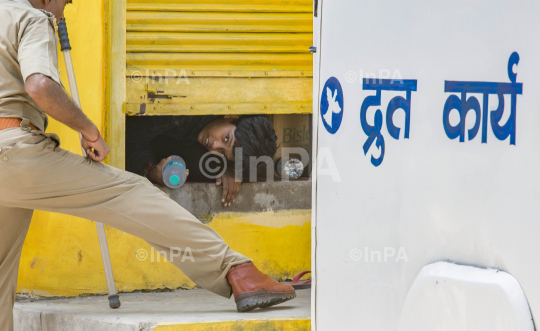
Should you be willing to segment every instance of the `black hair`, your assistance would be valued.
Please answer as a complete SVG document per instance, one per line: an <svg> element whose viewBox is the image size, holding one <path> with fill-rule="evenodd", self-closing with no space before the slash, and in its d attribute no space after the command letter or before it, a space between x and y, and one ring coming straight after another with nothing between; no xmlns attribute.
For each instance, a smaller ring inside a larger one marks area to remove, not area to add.
<svg viewBox="0 0 540 331"><path fill-rule="evenodd" d="M244 176L248 175L250 164L250 156L260 157L263 156L269 156L272 160L277 150L277 137L273 128L272 122L264 116L246 116L248 117L243 117L236 123L235 138L235 142L234 147L242 147L242 168ZM258 171L262 170L265 164L261 162L258 165Z"/></svg>

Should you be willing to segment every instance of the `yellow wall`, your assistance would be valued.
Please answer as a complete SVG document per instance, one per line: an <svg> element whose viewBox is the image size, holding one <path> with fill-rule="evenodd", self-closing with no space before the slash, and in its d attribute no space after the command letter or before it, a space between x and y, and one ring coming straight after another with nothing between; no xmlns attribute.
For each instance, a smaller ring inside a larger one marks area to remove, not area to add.
<svg viewBox="0 0 540 331"><path fill-rule="evenodd" d="M94 223L68 216L36 211L24 248L20 266L18 291L26 293L31 292L37 296L76 296L84 293L101 294L107 293L97 235ZM208 225L215 229L233 249L253 259L255 264L264 272L277 279L290 278L303 271L310 270L310 226L311 214L310 210L284 210L274 212L239 214L226 214L215 216ZM129 292L142 289L179 288L192 288L196 286L184 274L162 258L144 241L125 233L106 227L116 285L121 292ZM137 253L144 249L148 255L144 260L137 259Z"/></svg>
<svg viewBox="0 0 540 331"><path fill-rule="evenodd" d="M233 321L215 321L207 322L185 323L159 324L152 331L220 331L224 330L247 331L267 331L271 330L290 331L298 331L311 330L311 318L280 318L276 319L249 319Z"/></svg>
<svg viewBox="0 0 540 331"><path fill-rule="evenodd" d="M36 211L23 250L19 272L18 291L39 296L75 296L83 294L106 294L107 290L95 224L89 221L65 215ZM248 214L229 214L216 216L209 225L222 235L232 248L252 258L263 271L276 278L290 277L310 268L310 210L298 210ZM65 10L72 48L72 54L83 111L103 130L104 106L104 41L105 31L104 14L105 0L89 1L77 0ZM189 279L168 262L139 261L136 256L139 249L152 250L144 241L119 231L107 227L107 234L116 284L120 291L126 292L143 289L190 287L195 286ZM62 148L81 154L77 133L52 119L47 132L55 132L61 137ZM67 88L68 82L61 52L59 58L62 81Z"/></svg>

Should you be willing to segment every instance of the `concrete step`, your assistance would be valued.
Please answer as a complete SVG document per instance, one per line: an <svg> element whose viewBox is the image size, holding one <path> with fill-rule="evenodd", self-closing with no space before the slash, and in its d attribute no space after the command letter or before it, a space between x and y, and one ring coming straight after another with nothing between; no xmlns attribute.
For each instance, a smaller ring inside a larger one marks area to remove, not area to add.
<svg viewBox="0 0 540 331"><path fill-rule="evenodd" d="M287 330L302 331L311 329L311 290L299 290L295 299L277 306L245 313L237 313L233 297L229 301L204 290L197 289L158 293L132 293L120 295L122 306L115 310L109 308L107 297L101 296L34 301L24 300L16 302L14 310L15 331L166 331L233 330L237 331L274 330Z"/></svg>

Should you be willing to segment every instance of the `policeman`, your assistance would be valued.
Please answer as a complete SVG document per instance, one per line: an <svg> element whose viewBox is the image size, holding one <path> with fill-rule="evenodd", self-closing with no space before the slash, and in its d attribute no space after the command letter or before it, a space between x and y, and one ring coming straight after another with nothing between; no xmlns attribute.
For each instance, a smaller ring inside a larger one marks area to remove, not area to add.
<svg viewBox="0 0 540 331"><path fill-rule="evenodd" d="M194 260L171 261L198 285L228 299L233 292L239 312L261 307L267 307L293 298L295 293L292 287L278 283L257 270L249 259L231 249L215 231L198 220L143 177L102 164L110 149L97 128L72 101L62 89L57 67L57 41L54 28L56 19L63 19L64 6L72 0L0 0L0 313L0 330L13 330L12 309L15 299L18 266L23 244L35 209L72 215L104 223L145 240L160 251L191 248ZM89 157L85 158L62 149L57 134L45 133L48 115L83 134L82 144Z"/></svg>

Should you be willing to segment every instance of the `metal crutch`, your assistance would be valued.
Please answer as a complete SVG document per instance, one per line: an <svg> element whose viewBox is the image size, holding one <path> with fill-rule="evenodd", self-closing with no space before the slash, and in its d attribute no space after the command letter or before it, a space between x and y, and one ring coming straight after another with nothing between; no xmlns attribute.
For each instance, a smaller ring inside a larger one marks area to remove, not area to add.
<svg viewBox="0 0 540 331"><path fill-rule="evenodd" d="M101 252L106 278L109 295L109 306L112 308L119 308L121 304L116 290L109 253L104 226L101 222L96 222ZM58 33L62 50L64 57L71 93L71 97L79 108L82 109L81 106L75 77L73 65L70 52L71 48L66 25L65 20L58 21ZM85 158L86 156L86 152L82 147L82 153ZM79 138L82 144L82 136L79 132Z"/></svg>

